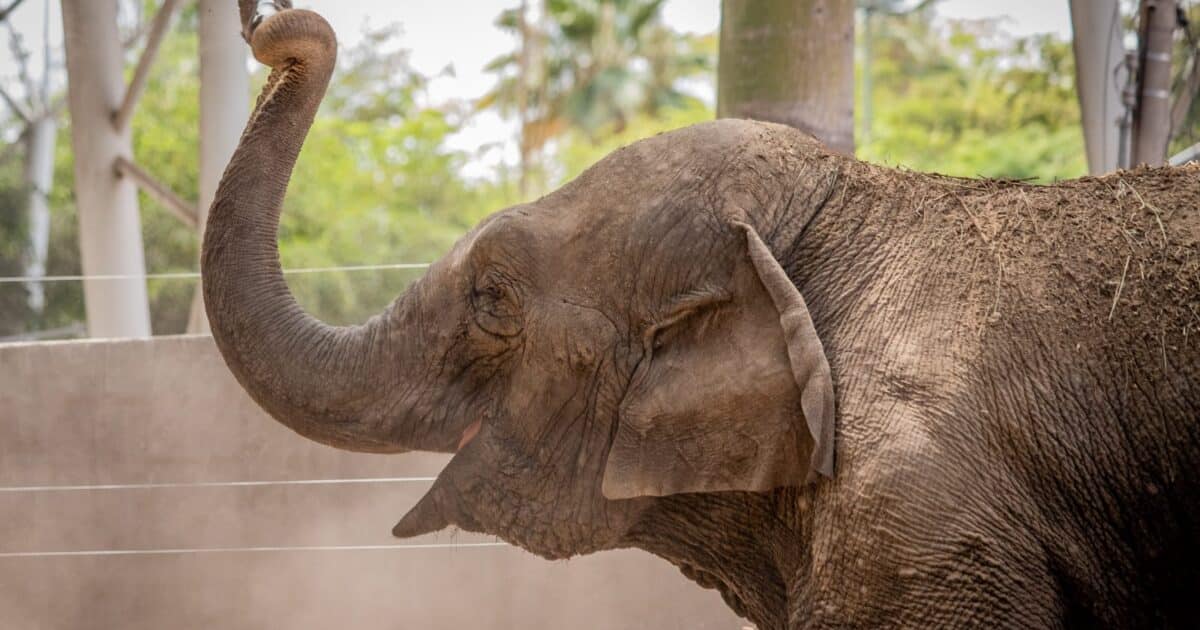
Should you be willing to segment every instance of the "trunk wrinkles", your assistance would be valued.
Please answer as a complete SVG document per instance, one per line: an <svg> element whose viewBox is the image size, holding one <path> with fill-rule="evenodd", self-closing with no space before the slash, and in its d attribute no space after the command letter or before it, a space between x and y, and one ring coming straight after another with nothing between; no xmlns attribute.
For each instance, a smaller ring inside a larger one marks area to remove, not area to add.
<svg viewBox="0 0 1200 630"><path fill-rule="evenodd" d="M405 300L361 326L335 327L318 321L299 306L286 285L280 263L277 234L282 203L298 155L329 82L336 60L335 34L323 19L308 11L285 11L264 21L250 37L256 57L274 69L219 187L209 215L202 256L203 292L214 338L232 372L254 399L276 419L305 436L335 447L361 451L390 452L405 450L384 426L389 410L382 394L399 369L386 325Z"/></svg>

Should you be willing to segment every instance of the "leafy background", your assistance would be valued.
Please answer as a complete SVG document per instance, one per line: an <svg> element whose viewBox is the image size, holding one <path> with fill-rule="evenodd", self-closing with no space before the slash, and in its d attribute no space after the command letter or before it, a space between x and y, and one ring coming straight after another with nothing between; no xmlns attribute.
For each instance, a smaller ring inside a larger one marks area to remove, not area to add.
<svg viewBox="0 0 1200 630"><path fill-rule="evenodd" d="M558 186L616 148L636 139L713 118L712 100L696 94L713 94L717 36L676 33L659 15L661 0L549 0L542 25L544 74L520 81L517 50L498 56L491 65L496 87L472 102L432 102L426 88L430 79L414 70L397 26L378 28L340 55L340 68L298 164L280 229L282 263L288 268L428 261L443 253L459 235L489 213ZM992 22L952 22L936 19L936 2L918 11L878 18L871 37L874 116L858 124L860 159L955 175L1054 180L1079 176L1086 170L1070 43L1049 35L1016 39ZM165 43L134 125L135 157L183 197L197 197L198 72L195 11L189 8ZM381 308L421 272L417 271L370 271L291 276L289 281L301 302L318 316L335 323L359 321ZM521 141L526 159L479 178L462 174L475 155L449 146L448 139L475 115L492 109L513 118L523 98L526 109ZM50 283L44 312L30 312L23 285L0 285L0 337L76 324L84 319L80 283ZM65 117L58 138L48 274L67 275L80 273L69 123ZM147 270L152 273L196 270L196 235L143 195L141 201ZM0 276L21 275L25 233L20 151L6 151L0 159ZM158 335L184 331L195 281L149 281L153 331ZM1200 123L1193 110L1175 148L1194 142ZM497 25L518 35L522 25L510 10L497 16ZM0 133L19 124L12 118L0 120ZM149 0L123 0L142 3L142 14L151 15ZM137 54L126 56L131 71Z"/></svg>

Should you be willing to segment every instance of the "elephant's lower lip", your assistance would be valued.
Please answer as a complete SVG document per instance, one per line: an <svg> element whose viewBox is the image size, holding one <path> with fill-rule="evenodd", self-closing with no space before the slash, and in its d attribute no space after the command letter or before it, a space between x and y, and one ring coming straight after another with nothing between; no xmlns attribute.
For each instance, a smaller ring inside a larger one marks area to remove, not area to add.
<svg viewBox="0 0 1200 630"><path fill-rule="evenodd" d="M481 427L481 420L476 420L464 430L457 447L456 451L460 451L476 437Z"/></svg>

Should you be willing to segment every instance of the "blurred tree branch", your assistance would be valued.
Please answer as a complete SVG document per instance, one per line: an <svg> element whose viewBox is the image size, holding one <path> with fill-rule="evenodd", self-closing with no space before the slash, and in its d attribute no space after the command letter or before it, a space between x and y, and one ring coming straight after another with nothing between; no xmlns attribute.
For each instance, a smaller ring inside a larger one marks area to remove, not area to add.
<svg viewBox="0 0 1200 630"><path fill-rule="evenodd" d="M8 7L0 11L0 21L5 21L13 11L21 5L25 0L13 0Z"/></svg>

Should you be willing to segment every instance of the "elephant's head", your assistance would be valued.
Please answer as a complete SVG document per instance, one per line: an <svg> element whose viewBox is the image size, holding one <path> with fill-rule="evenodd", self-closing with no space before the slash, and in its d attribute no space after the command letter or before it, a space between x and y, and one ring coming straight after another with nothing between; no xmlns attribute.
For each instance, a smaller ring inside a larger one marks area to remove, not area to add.
<svg viewBox="0 0 1200 630"><path fill-rule="evenodd" d="M734 121L712 123L642 141L610 156L562 189L537 201L498 212L473 229L386 311L360 327L330 327L306 315L290 296L279 267L276 233L280 208L292 167L334 67L335 39L327 23L311 11L285 10L254 23L255 1L241 0L254 55L274 70L223 180L209 218L203 254L204 295L215 338L229 366L247 391L276 419L307 437L342 448L373 452L434 451L457 452L425 498L395 526L396 536L415 536L451 525L492 534L550 558L613 547L655 497L677 493L769 490L833 471L833 394L829 368L804 302L761 235L807 222L813 200L794 190L824 155L809 138L786 128Z"/></svg>

